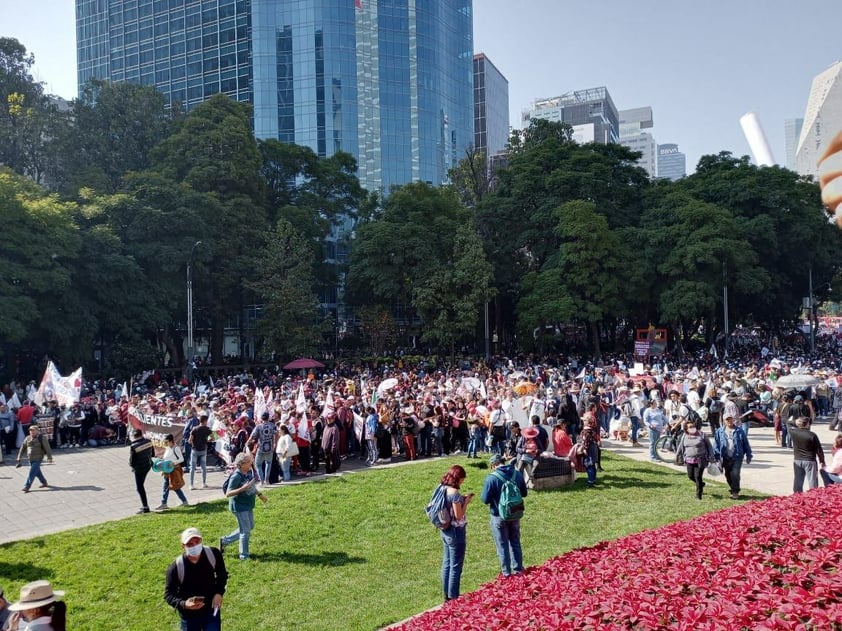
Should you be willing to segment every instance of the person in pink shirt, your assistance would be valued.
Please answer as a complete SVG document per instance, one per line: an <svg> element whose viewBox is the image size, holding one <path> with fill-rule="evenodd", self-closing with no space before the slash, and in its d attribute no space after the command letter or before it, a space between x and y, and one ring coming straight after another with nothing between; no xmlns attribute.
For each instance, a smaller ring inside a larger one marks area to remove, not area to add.
<svg viewBox="0 0 842 631"><path fill-rule="evenodd" d="M825 486L842 482L842 434L838 434L835 439L832 451L832 459L830 464L821 468L820 473L822 479Z"/></svg>

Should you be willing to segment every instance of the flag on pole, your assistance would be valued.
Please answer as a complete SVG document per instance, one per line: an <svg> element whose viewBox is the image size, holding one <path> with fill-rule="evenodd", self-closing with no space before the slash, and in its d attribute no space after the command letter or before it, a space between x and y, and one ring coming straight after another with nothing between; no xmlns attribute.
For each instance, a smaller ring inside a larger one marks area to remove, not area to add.
<svg viewBox="0 0 842 631"><path fill-rule="evenodd" d="M300 383L296 399L296 412L299 414L304 414L307 410L307 405L305 396L304 391L303 383Z"/></svg>
<svg viewBox="0 0 842 631"><path fill-rule="evenodd" d="M259 423L264 412L267 412L267 402L264 394L261 388L255 388L254 405L254 419L255 423Z"/></svg>
<svg viewBox="0 0 842 631"><path fill-rule="evenodd" d="M334 401L332 388L329 388L322 411L322 417L326 418L329 416L335 415L335 405Z"/></svg>
<svg viewBox="0 0 842 631"><path fill-rule="evenodd" d="M11 398L7 402L8 407L13 411L18 409L22 407L22 405L16 391Z"/></svg>
<svg viewBox="0 0 842 631"><path fill-rule="evenodd" d="M479 390L481 397L481 399L487 399L488 397L487 390L484 381L480 383Z"/></svg>

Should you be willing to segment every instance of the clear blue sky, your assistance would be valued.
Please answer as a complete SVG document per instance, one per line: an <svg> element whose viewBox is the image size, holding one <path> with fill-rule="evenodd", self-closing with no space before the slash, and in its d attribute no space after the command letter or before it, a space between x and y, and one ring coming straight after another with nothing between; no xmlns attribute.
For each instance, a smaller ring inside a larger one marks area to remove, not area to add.
<svg viewBox="0 0 842 631"><path fill-rule="evenodd" d="M519 127L521 111L535 98L553 96L572 90L606 85L619 109L651 105L654 112L654 134L659 143L676 142L687 155L691 171L701 155L727 149L738 155L750 153L738 122L742 113L755 110L764 126L777 162L784 163L783 119L803 116L812 77L842 58L842 0L634 0L474 0L476 52L484 52L509 79L511 124ZM0 36L17 37L36 57L35 75L53 93L69 98L76 97L75 50L75 0L0 0Z"/></svg>

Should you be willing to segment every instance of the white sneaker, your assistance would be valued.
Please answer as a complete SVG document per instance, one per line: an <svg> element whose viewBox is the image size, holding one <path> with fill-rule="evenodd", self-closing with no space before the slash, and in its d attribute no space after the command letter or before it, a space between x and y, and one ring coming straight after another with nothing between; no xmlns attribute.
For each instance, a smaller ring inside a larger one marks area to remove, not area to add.
<svg viewBox="0 0 842 631"><path fill-rule="evenodd" d="M189 490L195 490L195 487L192 485L190 485L189 488Z"/></svg>
<svg viewBox="0 0 842 631"><path fill-rule="evenodd" d="M208 488L206 484L203 483L201 486L201 489L206 489Z"/></svg>

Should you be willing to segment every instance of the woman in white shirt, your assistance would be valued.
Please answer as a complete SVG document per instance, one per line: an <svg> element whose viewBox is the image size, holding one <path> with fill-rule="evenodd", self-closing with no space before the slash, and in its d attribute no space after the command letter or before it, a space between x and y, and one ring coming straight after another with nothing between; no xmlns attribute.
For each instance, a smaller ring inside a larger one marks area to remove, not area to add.
<svg viewBox="0 0 842 631"><path fill-rule="evenodd" d="M292 458L299 454L297 445L290 434L289 428L285 424L281 424L279 429L280 435L276 448L276 450L281 468L284 482L290 481L291 477L291 466Z"/></svg>

